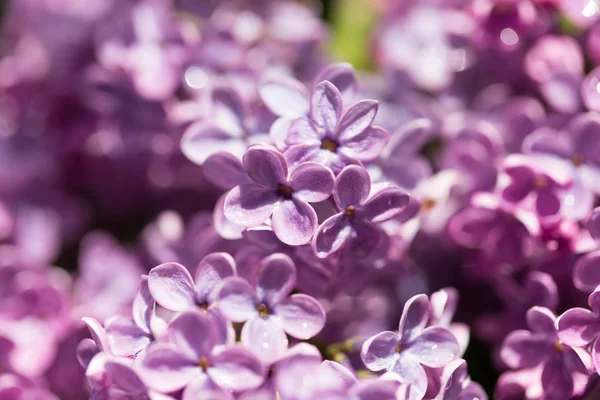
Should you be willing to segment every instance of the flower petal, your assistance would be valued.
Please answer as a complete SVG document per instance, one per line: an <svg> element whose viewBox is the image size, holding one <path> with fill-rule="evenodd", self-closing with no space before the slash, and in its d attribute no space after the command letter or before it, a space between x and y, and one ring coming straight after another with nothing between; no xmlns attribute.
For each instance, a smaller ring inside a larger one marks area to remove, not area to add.
<svg viewBox="0 0 600 400"><path fill-rule="evenodd" d="M543 307L535 306L527 311L526 315L527 323L529 327L533 332L545 334L550 335L556 335L557 331L556 324L556 318L554 314L548 309Z"/></svg>
<svg viewBox="0 0 600 400"><path fill-rule="evenodd" d="M378 102L374 100L362 100L349 108L342 117L339 124L338 137L340 142L345 143L351 141L370 127L374 120L378 110Z"/></svg>
<svg viewBox="0 0 600 400"><path fill-rule="evenodd" d="M390 331L384 331L370 338L366 341L364 343L361 350L361 357L363 362L368 369L374 371L378 371L389 368L393 365L394 361L397 356L396 347L400 341L398 334Z"/></svg>
<svg viewBox="0 0 600 400"><path fill-rule="evenodd" d="M228 193L227 191L218 198L213 209L212 220L214 229L218 235L227 240L235 240L243 238L243 233L246 229L246 227L235 223L229 220L225 215L225 203Z"/></svg>
<svg viewBox="0 0 600 400"><path fill-rule="evenodd" d="M598 241L600 241L600 207L598 207L593 210L587 221L586 226L592 236Z"/></svg>
<svg viewBox="0 0 600 400"><path fill-rule="evenodd" d="M206 374L198 374L195 379L186 386L181 399L184 400L196 400L200 399L221 400L234 400L233 395L222 389ZM150 400L155 400L151 398Z"/></svg>
<svg viewBox="0 0 600 400"><path fill-rule="evenodd" d="M281 302L274 307L274 313L281 318L281 324L286 333L298 339L306 340L318 334L323 328L325 324L325 311L319 302L312 297L304 294L294 294Z"/></svg>
<svg viewBox="0 0 600 400"><path fill-rule="evenodd" d="M276 253L262 260L257 273L256 280L256 293L260 299L267 302L269 306L273 306L287 297L294 287L296 283L296 269L294 263L287 255L280 253Z"/></svg>
<svg viewBox="0 0 600 400"><path fill-rule="evenodd" d="M238 185L249 182L250 180L239 159L231 153L225 152L218 152L210 156L204 161L202 169L204 175L209 182L221 189L225 190L229 190Z"/></svg>
<svg viewBox="0 0 600 400"><path fill-rule="evenodd" d="M459 345L456 339L448 329L440 327L434 326L426 329L411 342L406 348L405 352L409 355L414 358L420 363L429 367L438 368L444 366L457 357L460 351Z"/></svg>
<svg viewBox="0 0 600 400"><path fill-rule="evenodd" d="M138 286L133 302L132 309L133 319L138 327L148 334L151 334L150 326L150 322L154 305L154 300L149 289L148 276L143 275Z"/></svg>
<svg viewBox="0 0 600 400"><path fill-rule="evenodd" d="M221 388L234 391L243 391L256 388L262 384L264 380L266 371L260 360L248 350L242 347L222 347L214 352L211 359L213 365L208 369L207 373Z"/></svg>
<svg viewBox="0 0 600 400"><path fill-rule="evenodd" d="M567 369L559 356L555 356L545 363L541 379L544 393L549 400L556 400L567 399L571 397L573 390L573 379L569 370Z"/></svg>
<svg viewBox="0 0 600 400"><path fill-rule="evenodd" d="M246 322L243 327L241 333L241 340L243 344L251 350L259 357L262 362L268 365L275 362L284 356L288 347L288 339L276 318L272 317L263 318L255 317Z"/></svg>
<svg viewBox="0 0 600 400"><path fill-rule="evenodd" d="M353 165L344 168L339 174L335 181L333 194L335 202L341 210L346 210L346 208L350 206L357 207L365 201L369 195L371 188L371 182L370 177L366 169L362 167Z"/></svg>
<svg viewBox="0 0 600 400"><path fill-rule="evenodd" d="M285 183L288 175L287 164L282 154L274 148L266 145L256 145L249 148L243 156L243 165L250 178L256 183L271 188L277 188L277 185Z"/></svg>
<svg viewBox="0 0 600 400"><path fill-rule="evenodd" d="M323 133L316 130L311 121L307 118L299 118L290 123L289 129L285 138L285 143L287 146L300 145L310 145L311 147L318 147L320 146ZM289 161L288 157L285 158Z"/></svg>
<svg viewBox="0 0 600 400"><path fill-rule="evenodd" d="M131 395L145 395L147 391L146 386L132 367L123 361L116 359L112 359L105 362L105 367L111 379L111 386Z"/></svg>
<svg viewBox="0 0 600 400"><path fill-rule="evenodd" d="M88 317L84 317L82 320L88 328L93 341L94 341L98 348L100 352L111 353L110 343L107 335L105 330L102 326L96 319Z"/></svg>
<svg viewBox="0 0 600 400"><path fill-rule="evenodd" d="M400 355L395 361L390 370L392 372L398 375L402 381L411 384L411 392L416 390L417 394L416 398L423 398L427 388L427 376L423 367L416 361L400 353Z"/></svg>
<svg viewBox="0 0 600 400"><path fill-rule="evenodd" d="M181 140L180 146L183 153L189 160L199 165L203 164L207 158L216 153L223 152L229 152L236 156L241 157L248 146L242 140L230 134L219 127L208 125L204 122L199 122L188 127L184 133Z"/></svg>
<svg viewBox="0 0 600 400"><path fill-rule="evenodd" d="M580 308L572 308L563 313L558 320L558 324L559 336L562 342L571 346L577 346L582 347L593 341L600 333L600 318L592 312L586 309Z"/></svg>
<svg viewBox="0 0 600 400"><path fill-rule="evenodd" d="M541 363L547 356L551 345L545 337L541 335L535 335L523 330L517 330L509 334L504 341L500 354L501 358L509 367L514 369L521 368L526 368L535 366Z"/></svg>
<svg viewBox="0 0 600 400"><path fill-rule="evenodd" d="M343 106L341 94L337 88L331 83L327 81L322 81L314 88L311 97L311 104L310 108L311 118L317 125L323 128L328 132L333 133L339 121Z"/></svg>
<svg viewBox="0 0 600 400"><path fill-rule="evenodd" d="M138 372L140 377L147 386L161 392L167 393L180 390L193 380L200 370L196 364L198 360L192 360L169 345L160 343L151 347L147 352L143 354L138 364Z"/></svg>
<svg viewBox="0 0 600 400"><path fill-rule="evenodd" d="M386 221L398 215L408 206L410 199L410 195L404 190L396 186L388 185L374 193L356 212L356 216L376 223Z"/></svg>
<svg viewBox="0 0 600 400"><path fill-rule="evenodd" d="M309 94L305 86L300 82L295 79L287 77L274 77L263 81L259 86L259 94L262 100L270 111L279 116L283 116L289 118L297 118L302 117L308 114L310 107L309 98Z"/></svg>
<svg viewBox="0 0 600 400"><path fill-rule="evenodd" d="M106 322L106 330L113 354L118 357L126 357L135 355L148 346L151 341L149 335L139 328L132 319L121 316L117 316L110 319Z"/></svg>
<svg viewBox="0 0 600 400"><path fill-rule="evenodd" d="M209 254L202 259L199 264L195 274L196 292L199 299L208 299L211 295L215 286L226 278L230 276L236 275L236 266L233 257L227 253L220 252Z"/></svg>
<svg viewBox="0 0 600 400"><path fill-rule="evenodd" d="M331 82L340 92L344 98L349 98L355 92L357 84L356 77L352 65L344 62L331 64L320 71L314 81L316 83L327 81Z"/></svg>
<svg viewBox="0 0 600 400"><path fill-rule="evenodd" d="M393 133L388 146L385 152L385 157L391 159L403 158L418 153L430 137L433 124L431 120L427 118L419 118L411 121L402 125Z"/></svg>
<svg viewBox="0 0 600 400"><path fill-rule="evenodd" d="M179 312L187 310L195 306L195 297L194 284L191 275L185 267L177 263L164 263L154 268L149 272L148 281L149 289L156 302L168 310Z"/></svg>
<svg viewBox="0 0 600 400"><path fill-rule="evenodd" d="M370 127L360 134L355 136L350 140L340 142L342 152L349 156L364 162L375 160L380 156L389 139L389 134L385 129L378 127Z"/></svg>
<svg viewBox="0 0 600 400"><path fill-rule="evenodd" d="M589 253L579 259L575 264L573 274L573 281L575 286L579 289L585 291L591 291L599 285L600 285L600 249Z"/></svg>
<svg viewBox="0 0 600 400"><path fill-rule="evenodd" d="M291 198L293 199L280 201L275 207L272 217L272 224L273 230L277 237L284 243L292 246L296 246L308 243L313 235L318 223L316 212L307 202Z"/></svg>
<svg viewBox="0 0 600 400"><path fill-rule="evenodd" d="M421 333L427 324L430 314L430 304L426 295L422 294L411 297L405 304L399 324L399 332L403 342L407 342L411 341Z"/></svg>
<svg viewBox="0 0 600 400"><path fill-rule="evenodd" d="M353 231L348 218L342 213L334 215L326 220L316 229L312 242L312 248L316 255L321 258L325 258L337 251L340 250L349 239L352 232Z"/></svg>
<svg viewBox="0 0 600 400"><path fill-rule="evenodd" d="M326 200L332 193L334 182L334 176L331 170L319 164L312 162L307 162L299 165L290 172L289 183L293 191L294 198L308 202L318 202Z"/></svg>
<svg viewBox="0 0 600 400"><path fill-rule="evenodd" d="M259 225L266 221L271 215L275 204L277 200L277 195L275 191L256 184L243 184L232 189L227 195L225 199L224 212L227 219L236 224L243 226L250 227Z"/></svg>
<svg viewBox="0 0 600 400"><path fill-rule="evenodd" d="M175 345L177 349L191 359L198 361L203 357L207 357L211 352L216 342L216 332L211 319L202 313L195 311L189 311L181 314L168 324L167 331L167 335L169 342Z"/></svg>
<svg viewBox="0 0 600 400"><path fill-rule="evenodd" d="M233 322L243 322L257 315L256 306L257 300L254 295L254 291L250 285L245 279L238 277L229 277L222 282L217 290L216 299L217 306L227 318Z"/></svg>

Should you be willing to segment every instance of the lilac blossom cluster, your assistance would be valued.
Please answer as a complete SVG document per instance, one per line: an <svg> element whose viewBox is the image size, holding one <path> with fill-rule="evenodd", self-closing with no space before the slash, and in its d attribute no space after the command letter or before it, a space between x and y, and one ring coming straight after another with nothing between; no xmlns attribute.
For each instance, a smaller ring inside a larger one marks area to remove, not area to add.
<svg viewBox="0 0 600 400"><path fill-rule="evenodd" d="M332 61L326 47L336 29L319 18L319 2L278 0L26 0L7 3L2 29L0 71L0 400L158 400L227 399L250 400L488 400L591 400L600 397L600 4L593 0L355 0L373 18L368 49L362 49L372 70L356 71L350 63Z"/></svg>

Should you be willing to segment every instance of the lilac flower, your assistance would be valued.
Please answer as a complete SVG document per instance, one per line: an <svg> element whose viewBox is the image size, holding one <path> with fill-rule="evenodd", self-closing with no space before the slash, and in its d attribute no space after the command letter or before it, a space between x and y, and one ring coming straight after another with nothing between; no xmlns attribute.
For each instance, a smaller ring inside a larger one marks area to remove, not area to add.
<svg viewBox="0 0 600 400"><path fill-rule="evenodd" d="M550 310L540 307L533 307L527 313L527 319L530 331L522 330L514 331L505 339L501 353L502 360L510 367L515 369L526 368L542 365L543 370L541 380L545 396L549 399L565 399L571 397L573 390L573 379L572 374L576 372L587 375L590 362L589 355L583 350L569 346L559 339L555 316Z"/></svg>
<svg viewBox="0 0 600 400"><path fill-rule="evenodd" d="M444 368L441 386L442 390L438 396L440 400L487 400L487 395L480 385L470 380L468 374L466 362L462 358L451 362L446 366Z"/></svg>
<svg viewBox="0 0 600 400"><path fill-rule="evenodd" d="M285 153L285 157L292 166L308 161L313 161L329 167L337 174L347 165L358 164L362 161L372 161L378 157L387 143L389 135L383 128L371 126L377 113L378 105L375 100L363 100L348 108L343 115L342 95L334 85L327 81L323 81L315 87L311 96L310 111L310 118L299 118L291 126L286 138L285 143L289 146Z"/></svg>
<svg viewBox="0 0 600 400"><path fill-rule="evenodd" d="M242 343L251 349L266 363L271 363L279 359L287 349L288 343L287 334L300 339L307 339L316 335L325 325L325 314L323 308L316 299L304 294L290 294L296 283L296 269L291 259L283 254L274 254L262 260L252 284L241 278L231 277L223 281L218 291L217 300L218 307L228 319L234 322L245 322L241 334Z"/></svg>
<svg viewBox="0 0 600 400"><path fill-rule="evenodd" d="M380 232L375 224L388 220L398 215L408 204L410 198L408 193L398 187L390 185L381 185L372 187L368 172L364 168L357 166L347 166L336 178L333 192L333 196L338 212L322 223L315 233L312 243L313 249L318 257L324 258L347 246L352 253L363 258L372 252L378 244Z"/></svg>
<svg viewBox="0 0 600 400"><path fill-rule="evenodd" d="M274 232L281 241L290 245L300 245L308 242L316 229L318 215L307 202L318 202L327 199L332 191L334 179L331 170L316 163L309 162L298 165L288 172L288 164L281 154L273 148L257 145L249 149L243 157L244 168L253 182L237 186L230 191L225 200L225 216L232 222L248 227L260 225L272 216L272 224Z"/></svg>
<svg viewBox="0 0 600 400"><path fill-rule="evenodd" d="M513 155L505 158L503 170L510 178L510 184L503 189L502 194L503 199L511 203L519 203L526 199L530 195L535 198L535 208L538 215L542 218L552 217L560 211L561 201L561 191L569 188L571 184L571 178L568 172L562 171L562 165L549 166L551 169L542 170L533 166L532 162L521 156Z"/></svg>
<svg viewBox="0 0 600 400"><path fill-rule="evenodd" d="M431 311L430 303L425 295L417 295L408 300L405 305L399 325L398 333L387 331L376 335L367 340L362 346L361 357L367 368L374 371L386 370L397 374L402 381L412 384L411 389L417 394L424 395L427 388L427 377L423 366L436 368L443 367L458 356L460 349L456 339L447 329L435 326L426 327Z"/></svg>
<svg viewBox="0 0 600 400"><path fill-rule="evenodd" d="M266 370L260 361L248 350L238 346L217 346L217 333L214 326L214 322L204 315L194 311L186 311L171 322L167 329L167 342L154 345L143 355L139 363L139 374L145 384L163 394L185 388L183 398L200 398L208 392L216 390L215 385L225 390L241 391L257 387L263 382Z"/></svg>

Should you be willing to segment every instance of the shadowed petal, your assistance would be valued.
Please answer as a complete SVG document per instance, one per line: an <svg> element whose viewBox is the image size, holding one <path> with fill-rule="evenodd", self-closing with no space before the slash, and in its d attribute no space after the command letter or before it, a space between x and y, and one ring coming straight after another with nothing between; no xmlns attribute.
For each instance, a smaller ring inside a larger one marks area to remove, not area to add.
<svg viewBox="0 0 600 400"><path fill-rule="evenodd" d="M556 335L557 331L556 326L556 318L554 314L548 309L543 307L535 306L527 310L526 317L529 328L534 332L550 335Z"/></svg>
<svg viewBox="0 0 600 400"><path fill-rule="evenodd" d="M369 338L363 345L361 351L361 358L367 368L373 371L378 371L389 368L393 365L394 361L397 356L396 347L400 341L398 334L390 331L385 331Z"/></svg>
<svg viewBox="0 0 600 400"><path fill-rule="evenodd" d="M442 400L458 400L461 392L463 388L463 384L468 377L467 363L461 359L452 362L445 367L442 374L441 385L443 395Z"/></svg>
<svg viewBox="0 0 600 400"><path fill-rule="evenodd" d="M212 155L205 160L203 166L203 174L212 184L223 190L229 190L238 185L249 182L250 180L239 159L230 153L226 152L220 152Z"/></svg>
<svg viewBox="0 0 600 400"><path fill-rule="evenodd" d="M150 334L150 321L154 304L154 300L149 289L148 276L143 275L138 286L133 302L132 309L133 319L138 327L148 334Z"/></svg>
<svg viewBox="0 0 600 400"><path fill-rule="evenodd" d="M247 347L266 364L272 363L280 359L286 352L288 345L288 339L280 325L276 319L272 317L263 318L255 317L244 324L241 334L241 341Z"/></svg>
<svg viewBox="0 0 600 400"><path fill-rule="evenodd" d="M164 393L172 392L181 389L194 379L200 370L196 364L198 360L193 360L187 357L169 345L160 343L153 346L144 354L138 365L138 372L140 377L147 386Z"/></svg>
<svg viewBox="0 0 600 400"><path fill-rule="evenodd" d="M208 369L207 373L221 388L234 391L243 391L256 388L261 385L264 380L266 371L259 359L248 350L240 346L241 347L226 347L218 349L214 352L211 360L213 365Z"/></svg>
<svg viewBox="0 0 600 400"><path fill-rule="evenodd" d="M328 132L334 132L340 118L343 106L341 94L337 88L331 83L327 81L321 81L314 89L311 98L311 102L310 111L312 120L319 126L323 128Z"/></svg>
<svg viewBox="0 0 600 400"><path fill-rule="evenodd" d="M219 127L207 125L205 122L200 122L190 126L184 133L182 137L180 146L183 153L188 159L197 164L202 165L208 157L216 153L223 152L229 152L236 156L241 157L248 146L241 140L231 135Z"/></svg>
<svg viewBox="0 0 600 400"><path fill-rule="evenodd" d="M111 353L110 343L105 331L101 324L97 320L93 318L88 317L84 317L82 320L88 328L93 341L94 341L98 348L100 352Z"/></svg>
<svg viewBox="0 0 600 400"><path fill-rule="evenodd" d="M409 194L404 190L398 187L389 185L378 191L371 196L355 214L359 217L376 223L386 221L398 215L408 206L410 199Z"/></svg>
<svg viewBox="0 0 600 400"><path fill-rule="evenodd" d="M406 354L416 359L420 363L429 367L438 368L447 364L458 356L460 349L457 340L448 329L435 326L427 328L410 343L405 350Z"/></svg>
<svg viewBox="0 0 600 400"><path fill-rule="evenodd" d="M357 136L361 134L370 127L374 120L378 109L378 102L374 100L362 100L349 108L342 117L339 124L338 137L341 143L345 143L353 140Z"/></svg>
<svg viewBox="0 0 600 400"><path fill-rule="evenodd" d="M344 154L364 162L375 160L379 157L386 145L389 139L389 133L381 127L370 127L360 134L355 136L349 140L340 142L342 146L340 149Z"/></svg>
<svg viewBox="0 0 600 400"><path fill-rule="evenodd" d="M405 304L399 324L399 332L403 342L407 342L411 341L421 333L427 324L430 314L430 304L426 295L422 294L411 297Z"/></svg>
<svg viewBox="0 0 600 400"><path fill-rule="evenodd" d="M287 164L281 153L272 147L264 145L255 145L247 150L243 157L243 165L250 178L256 183L271 188L276 188L278 184L285 183L288 173Z"/></svg>
<svg viewBox="0 0 600 400"><path fill-rule="evenodd" d="M221 400L233 400L234 398L232 394L222 389L206 374L198 374L194 380L187 385L182 395L182 400L196 400L200 399Z"/></svg>
<svg viewBox="0 0 600 400"><path fill-rule="evenodd" d="M133 368L122 361L114 359L116 360L110 360L106 362L105 367L111 379L112 386L132 395L145 395L148 390Z"/></svg>
<svg viewBox="0 0 600 400"><path fill-rule="evenodd" d="M544 336L538 335L534 335L527 331L522 330L518 330L509 334L503 343L500 355L503 361L510 367L515 369L520 368L526 368L535 366L541 363L547 356L550 349L551 345Z"/></svg>
<svg viewBox="0 0 600 400"><path fill-rule="evenodd" d="M272 217L272 224L273 230L277 237L284 243L292 246L296 246L308 243L313 235L318 223L316 212L309 204L304 201L292 198L291 200L284 200L279 202L275 207Z"/></svg>
<svg viewBox="0 0 600 400"><path fill-rule="evenodd" d="M242 234L246 229L246 227L235 223L229 220L225 215L225 201L229 192L226 192L220 196L214 206L212 218L213 226L216 232L223 238L229 240L235 240L240 239L244 236Z"/></svg>
<svg viewBox="0 0 600 400"><path fill-rule="evenodd" d="M542 190L538 191L538 195L536 201L536 211L540 217L544 217L556 215L559 211L561 206L560 200L553 190L549 188Z"/></svg>
<svg viewBox="0 0 600 400"><path fill-rule="evenodd" d="M245 279L238 277L229 277L221 283L216 295L216 302L218 307L227 318L233 322L242 322L254 317L257 313L256 308L256 304L257 300L254 295L254 291L250 285Z"/></svg>
<svg viewBox="0 0 600 400"><path fill-rule="evenodd" d="M430 137L433 125L430 119L424 118L420 118L406 123L400 127L393 133L388 146L385 152L385 157L390 159L399 158L403 158L416 153L420 151Z"/></svg>
<svg viewBox="0 0 600 400"><path fill-rule="evenodd" d="M183 313L174 319L168 326L167 331L167 335L169 342L175 345L177 349L191 359L198 361L202 358L209 355L216 342L216 334L213 322L209 317L196 311L189 311Z"/></svg>
<svg viewBox="0 0 600 400"><path fill-rule="evenodd" d="M309 94L305 86L300 82L295 79L287 77L276 77L264 80L259 86L259 94L262 100L270 111L279 116L283 116L289 118L297 118L302 117L308 114L310 106L309 99Z"/></svg>
<svg viewBox="0 0 600 400"><path fill-rule="evenodd" d="M312 247L316 255L321 258L325 258L335 252L341 249L347 241L348 241L353 230L348 219L344 214L340 213L341 214L336 214L324 221L316 230L312 242Z"/></svg>
<svg viewBox="0 0 600 400"><path fill-rule="evenodd" d="M591 291L600 284L600 250L589 253L579 259L574 266L573 281L576 287L581 290Z"/></svg>
<svg viewBox="0 0 600 400"><path fill-rule="evenodd" d="M573 389L573 380L571 374L567 369L559 356L553 356L545 365L541 377L544 393L549 400L558 400L567 399L571 397Z"/></svg>
<svg viewBox="0 0 600 400"><path fill-rule="evenodd" d="M248 227L257 226L264 222L271 216L273 209L278 197L275 191L256 184L243 184L232 189L227 195L225 199L224 209L225 215L229 220L236 224Z"/></svg>
<svg viewBox="0 0 600 400"><path fill-rule="evenodd" d="M290 123L289 129L285 138L285 144L289 146L298 145L308 145L316 147L320 146L323 133L317 131L310 120L306 118L299 118Z"/></svg>
<svg viewBox="0 0 600 400"><path fill-rule="evenodd" d="M140 329L133 320L122 316L117 316L110 319L106 322L106 330L111 346L114 355L120 357L125 357L135 355L140 351L146 348L151 342L149 335Z"/></svg>
<svg viewBox="0 0 600 400"><path fill-rule="evenodd" d="M302 340L306 340L318 334L325 325L325 311L319 302L312 297L304 294L295 294L281 302L274 307L274 311L277 316L281 318L281 324L286 333L294 337Z"/></svg>
<svg viewBox="0 0 600 400"><path fill-rule="evenodd" d="M331 64L320 71L314 81L316 83L327 81L331 82L340 92L344 98L348 98L355 92L357 84L356 79L352 65L344 62Z"/></svg>
<svg viewBox="0 0 600 400"><path fill-rule="evenodd" d="M194 295L195 297L194 285L192 278L187 269L181 265L176 263L166 263L153 268L149 273L148 281L149 289L157 303L169 310L178 312L187 310L195 306Z"/></svg>
<svg viewBox="0 0 600 400"><path fill-rule="evenodd" d="M566 344L573 346L585 346L595 339L600 333L600 320L597 315L587 309L579 308L572 308L563 313L558 320L559 338Z"/></svg>
<svg viewBox="0 0 600 400"><path fill-rule="evenodd" d="M212 253L204 257L199 264L195 274L196 292L199 299L208 299L216 285L226 278L230 276L236 275L236 266L233 257L227 253L221 252L217 253Z"/></svg>
<svg viewBox="0 0 600 400"><path fill-rule="evenodd" d="M599 207L595 209L594 209L588 219L586 226L592 236L598 241L600 241L600 207Z"/></svg>
<svg viewBox="0 0 600 400"><path fill-rule="evenodd" d="M407 356L405 356L399 352L399 356L391 367L390 371L400 376L403 381L411 384L411 391L415 390L418 394L422 394L421 398L425 394L427 387L427 376L422 366L416 361Z"/></svg>
<svg viewBox="0 0 600 400"><path fill-rule="evenodd" d="M294 287L296 283L296 269L292 260L286 255L281 253L277 253L263 259L259 267L256 278L256 293L260 299L269 303L268 305L273 306L287 297Z"/></svg>
<svg viewBox="0 0 600 400"><path fill-rule="evenodd" d="M330 196L333 189L334 181L334 176L331 170L319 164L312 162L307 162L299 165L290 172L289 181L290 186L293 190L293 197L307 202L318 202L326 200Z"/></svg>
<svg viewBox="0 0 600 400"><path fill-rule="evenodd" d="M367 198L371 189L371 183L369 174L365 168L358 166L347 166L340 172L335 181L333 195L336 203L340 209L344 211L347 207L351 206L356 207L363 203Z"/></svg>

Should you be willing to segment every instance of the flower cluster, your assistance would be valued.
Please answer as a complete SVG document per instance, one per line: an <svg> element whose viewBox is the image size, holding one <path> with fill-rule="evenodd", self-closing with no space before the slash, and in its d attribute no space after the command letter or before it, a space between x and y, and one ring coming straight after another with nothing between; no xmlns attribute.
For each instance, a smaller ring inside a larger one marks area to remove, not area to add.
<svg viewBox="0 0 600 400"><path fill-rule="evenodd" d="M0 73L0 399L97 400L151 399L331 400L591 400L600 397L600 7L598 0L358 0L347 1L239 0L56 0L8 2L2 12ZM355 63L332 62L332 52Z"/></svg>

